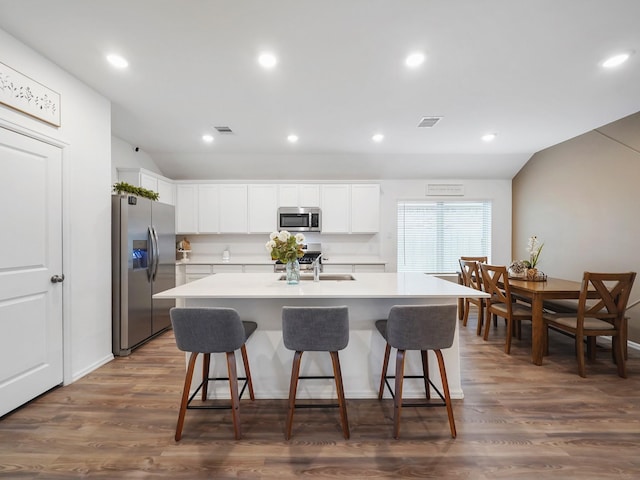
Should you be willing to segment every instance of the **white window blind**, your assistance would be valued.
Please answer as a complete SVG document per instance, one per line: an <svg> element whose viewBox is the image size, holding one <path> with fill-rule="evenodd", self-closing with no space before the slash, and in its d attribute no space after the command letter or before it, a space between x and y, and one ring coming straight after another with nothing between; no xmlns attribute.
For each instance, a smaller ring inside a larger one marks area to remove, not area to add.
<svg viewBox="0 0 640 480"><path fill-rule="evenodd" d="M460 270L458 261L461 256L490 256L491 246L491 201L440 201L436 202L420 201L402 201L398 203L397 218L398 233L397 264L398 272L452 273Z"/></svg>

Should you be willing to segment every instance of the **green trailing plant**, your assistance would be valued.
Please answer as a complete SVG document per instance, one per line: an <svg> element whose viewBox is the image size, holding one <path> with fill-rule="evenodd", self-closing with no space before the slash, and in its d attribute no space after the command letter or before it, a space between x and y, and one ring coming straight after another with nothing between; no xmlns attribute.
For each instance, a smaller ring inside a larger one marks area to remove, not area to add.
<svg viewBox="0 0 640 480"><path fill-rule="evenodd" d="M159 197L158 193L141 187L137 187L126 182L118 182L113 185L113 192L119 194L125 193L134 195L150 199L154 201L157 201Z"/></svg>

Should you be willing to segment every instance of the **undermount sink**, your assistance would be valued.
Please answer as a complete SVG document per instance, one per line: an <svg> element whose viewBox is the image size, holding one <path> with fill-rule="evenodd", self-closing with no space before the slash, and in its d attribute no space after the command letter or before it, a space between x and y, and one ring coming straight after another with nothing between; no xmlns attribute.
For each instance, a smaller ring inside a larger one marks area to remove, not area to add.
<svg viewBox="0 0 640 480"><path fill-rule="evenodd" d="M319 276L319 281L353 281L356 279L350 274L325 274L321 273ZM313 274L300 274L300 281L313 281L314 277ZM280 281L286 280L286 274L279 277Z"/></svg>

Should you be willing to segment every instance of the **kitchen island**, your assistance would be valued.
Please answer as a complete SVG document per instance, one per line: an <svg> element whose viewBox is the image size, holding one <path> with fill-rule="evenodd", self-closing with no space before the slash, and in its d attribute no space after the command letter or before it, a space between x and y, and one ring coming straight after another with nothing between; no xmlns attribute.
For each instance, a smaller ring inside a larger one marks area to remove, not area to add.
<svg viewBox="0 0 640 480"><path fill-rule="evenodd" d="M282 340L281 317L282 306L316 306L345 305L349 307L350 331L349 345L340 354L346 398L377 398L385 342L374 328L375 320L387 317L392 305L442 304L457 303L459 298L488 296L487 294L429 275L418 273L384 273L322 274L318 283L306 278L296 285L288 285L279 273L225 273L213 275L157 294L153 298L170 298L185 306L209 306L236 308L242 319L258 322L258 329L247 342L247 347L256 398L287 398L293 353L285 348ZM457 328L453 346L443 351L452 398L463 398L460 377L458 334ZM330 356L322 352L307 352L303 357L301 375L331 374ZM329 381L312 380L300 383L298 397L333 398L335 394L333 383ZM406 375L420 374L421 366L419 351L407 354ZM409 379L405 382L404 397L424 396L422 381ZM226 376L226 366L222 356L212 355L211 376ZM440 381L435 357L430 353L430 375L437 386ZM228 387L222 382L217 382L222 384L211 390L214 396L228 395Z"/></svg>

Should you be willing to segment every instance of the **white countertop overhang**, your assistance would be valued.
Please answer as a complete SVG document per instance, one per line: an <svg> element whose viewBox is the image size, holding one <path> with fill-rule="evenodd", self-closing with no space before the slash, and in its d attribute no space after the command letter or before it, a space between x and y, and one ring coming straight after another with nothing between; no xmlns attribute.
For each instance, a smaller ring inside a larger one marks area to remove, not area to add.
<svg viewBox="0 0 640 480"><path fill-rule="evenodd" d="M281 273L220 273L155 294L153 298L172 298L176 299L199 298L327 298L448 298L489 297L486 293L471 289L455 283L422 273L352 273L354 280L322 280L318 282L303 279L298 285L289 285L283 280L279 280Z"/></svg>

